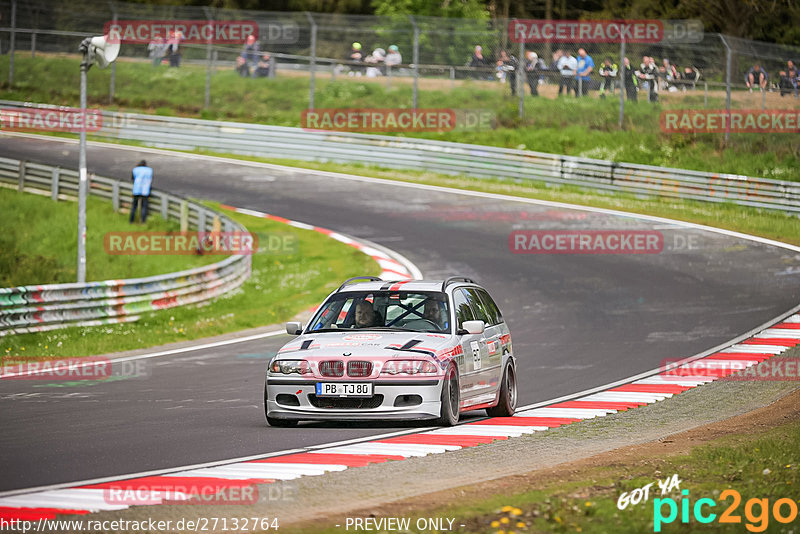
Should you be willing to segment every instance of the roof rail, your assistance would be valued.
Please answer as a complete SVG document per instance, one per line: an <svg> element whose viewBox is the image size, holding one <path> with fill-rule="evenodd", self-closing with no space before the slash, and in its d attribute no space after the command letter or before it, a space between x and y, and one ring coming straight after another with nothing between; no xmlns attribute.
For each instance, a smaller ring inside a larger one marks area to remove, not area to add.
<svg viewBox="0 0 800 534"><path fill-rule="evenodd" d="M451 283L457 282L476 283L475 281L469 278L463 277L454 276L446 279L442 284L442 292L445 292L448 285Z"/></svg>
<svg viewBox="0 0 800 534"><path fill-rule="evenodd" d="M340 291L346 286L352 282L359 280L376 281L383 281L381 278L373 276L359 276L357 277L353 277L347 280L339 287L337 291Z"/></svg>

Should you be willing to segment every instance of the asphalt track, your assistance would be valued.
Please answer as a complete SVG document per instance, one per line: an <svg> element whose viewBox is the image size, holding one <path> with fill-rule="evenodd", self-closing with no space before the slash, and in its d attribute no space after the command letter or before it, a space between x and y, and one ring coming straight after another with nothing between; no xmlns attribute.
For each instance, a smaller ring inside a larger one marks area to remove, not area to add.
<svg viewBox="0 0 800 534"><path fill-rule="evenodd" d="M266 169L250 165L91 146L88 151L89 171L126 180L133 165L143 158L156 169L156 187L181 195L210 199L318 225L385 245L408 257L431 279L457 274L473 277L486 286L498 301L509 324L519 365L520 402L526 404L580 391L655 368L665 359L688 357L737 336L795 306L800 298L800 254L777 247L714 233L612 215L401 187L388 182L346 180L299 171ZM404 424L308 424L289 430L265 426L261 398L266 360L289 336L280 336L146 361L146 377L76 386L33 380L0 380L0 491L153 470L264 453L360 437L408 427ZM657 254L511 254L507 236L514 229L660 230L664 236L664 250ZM0 155L77 168L77 144L0 136Z"/></svg>

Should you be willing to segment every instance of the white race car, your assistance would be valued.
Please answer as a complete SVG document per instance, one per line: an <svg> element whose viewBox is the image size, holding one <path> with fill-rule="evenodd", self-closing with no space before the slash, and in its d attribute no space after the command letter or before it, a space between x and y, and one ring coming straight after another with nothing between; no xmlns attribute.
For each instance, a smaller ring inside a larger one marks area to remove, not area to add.
<svg viewBox="0 0 800 534"><path fill-rule="evenodd" d="M442 281L386 281L373 277L356 277L345 282L325 300L305 327L300 323L286 323L287 333L300 336L281 348L268 366L264 391L264 405L267 422L273 426L292 426L303 420L382 420L393 419L418 420L435 419L439 425L455 425L463 411L485 409L492 416L513 416L517 401L516 367L509 330L499 309L486 290L468 278L452 277Z"/></svg>

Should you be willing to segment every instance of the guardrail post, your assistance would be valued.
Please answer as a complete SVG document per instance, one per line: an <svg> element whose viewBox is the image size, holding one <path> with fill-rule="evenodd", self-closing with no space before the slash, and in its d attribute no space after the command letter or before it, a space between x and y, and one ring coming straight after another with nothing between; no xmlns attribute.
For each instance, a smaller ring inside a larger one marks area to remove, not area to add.
<svg viewBox="0 0 800 534"><path fill-rule="evenodd" d="M164 221L168 220L169 213L168 208L169 210L169 196L165 193L160 193L160 197L161 205L160 203L161 217Z"/></svg>
<svg viewBox="0 0 800 534"><path fill-rule="evenodd" d="M26 161L22 160L19 164L18 173L18 191L23 193L24 189L26 167Z"/></svg>
<svg viewBox="0 0 800 534"><path fill-rule="evenodd" d="M181 200L180 207L180 232L187 232L188 230L189 221L188 204L186 200Z"/></svg>
<svg viewBox="0 0 800 534"><path fill-rule="evenodd" d="M59 166L52 169L51 176L51 199L54 201L58 201L59 188L60 170Z"/></svg>
<svg viewBox="0 0 800 534"><path fill-rule="evenodd" d="M115 181L112 184L112 209L117 213L120 209L120 197L119 182Z"/></svg>
<svg viewBox="0 0 800 534"><path fill-rule="evenodd" d="M618 165L617 162L613 161L611 162L610 171L610 185L613 185L615 178L615 170Z"/></svg>
<svg viewBox="0 0 800 534"><path fill-rule="evenodd" d="M198 220L197 224L198 228L198 232L205 232L206 226L206 213L204 209L199 209L198 212Z"/></svg>
<svg viewBox="0 0 800 534"><path fill-rule="evenodd" d="M212 232L217 233L221 232L221 224L220 219L218 215L214 214L214 216L212 222Z"/></svg>

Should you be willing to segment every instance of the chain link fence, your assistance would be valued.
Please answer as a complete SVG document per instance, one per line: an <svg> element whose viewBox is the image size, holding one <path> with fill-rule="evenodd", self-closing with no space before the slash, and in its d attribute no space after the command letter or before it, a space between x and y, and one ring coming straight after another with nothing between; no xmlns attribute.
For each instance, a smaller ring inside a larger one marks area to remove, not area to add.
<svg viewBox="0 0 800 534"><path fill-rule="evenodd" d="M390 17L235 10L208 7L151 5L116 2L4 0L0 2L0 52L10 55L8 81L13 85L16 54L74 54L82 37L101 34L111 21L136 21L233 20L254 21L258 28L258 50L245 55L241 44L181 43L180 64L205 65L206 73L203 108L212 107L212 80L220 70L237 70L251 76L303 76L309 78L308 107L313 109L316 79L361 78L389 86L402 83L413 85L412 101L392 103L417 108L419 91L451 89L465 83L491 84L519 98L519 115L524 115L524 98L533 93L550 99L565 91L594 97L631 99L666 102L689 108L718 107L723 96L729 108L764 109L798 106L797 73L791 78L788 61L799 62L800 48L750 41L708 32L693 43L667 39L655 44L596 43L580 42L522 44L511 41L508 19L462 19L404 16ZM594 60L595 69L586 79L565 76L558 61L569 52L575 58L581 48ZM146 44L123 43L120 57L163 63L169 59L152 58L153 47ZM766 80L752 88L747 87L747 72L757 63L766 73ZM625 58L630 61L630 80L623 82ZM645 57L653 58L654 75L648 75ZM112 71L108 97L113 101L115 77ZM620 105L620 125L624 108ZM112 69L125 67L114 63Z"/></svg>

